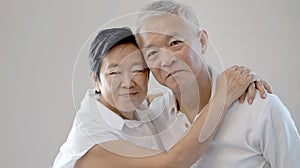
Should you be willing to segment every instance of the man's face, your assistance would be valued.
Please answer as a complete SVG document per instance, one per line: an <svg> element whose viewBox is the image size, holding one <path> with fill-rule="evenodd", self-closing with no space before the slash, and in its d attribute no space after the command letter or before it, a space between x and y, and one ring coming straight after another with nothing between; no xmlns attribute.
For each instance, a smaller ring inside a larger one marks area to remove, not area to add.
<svg viewBox="0 0 300 168"><path fill-rule="evenodd" d="M177 16L173 15L165 15L161 16L152 16L146 20L140 29L139 34L139 39L142 51L147 64L157 81L161 84L168 87L174 91L188 87L191 81L197 79L203 66L201 54L201 48L199 36L195 31L188 26L186 22Z"/></svg>
<svg viewBox="0 0 300 168"><path fill-rule="evenodd" d="M102 62L102 65L100 69L100 81L99 85L101 94L101 102L113 110L117 109L119 111L128 112L132 111L142 103L145 98L147 94L148 73L145 67L145 64L142 58L141 53L135 45L131 44L122 44L114 47L108 52Z"/></svg>

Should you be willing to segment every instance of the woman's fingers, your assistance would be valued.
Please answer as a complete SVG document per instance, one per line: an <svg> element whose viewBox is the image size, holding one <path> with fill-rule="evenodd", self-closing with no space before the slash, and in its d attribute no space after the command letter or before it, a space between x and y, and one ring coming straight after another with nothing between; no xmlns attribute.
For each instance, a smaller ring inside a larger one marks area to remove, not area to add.
<svg viewBox="0 0 300 168"><path fill-rule="evenodd" d="M252 82L248 88L247 100L249 104L252 104L253 100L255 96L256 90L255 86L255 82Z"/></svg>
<svg viewBox="0 0 300 168"><path fill-rule="evenodd" d="M247 93L248 92L244 92L238 99L240 103L243 103L245 100Z"/></svg>
<svg viewBox="0 0 300 168"><path fill-rule="evenodd" d="M229 104L236 100L237 99L239 99L240 102L243 102L245 100L246 96L246 90L249 85L254 82L254 75L252 75L250 74L250 70L244 67L232 66L232 67L225 70L223 76L223 80L225 80L226 86L225 84L226 90L226 92L225 92L227 96ZM250 93L254 92L252 89ZM254 85L254 89L255 91L255 86Z"/></svg>
<svg viewBox="0 0 300 168"><path fill-rule="evenodd" d="M264 87L267 91L268 93L272 94L272 91L270 86L266 81L262 80L261 81Z"/></svg>
<svg viewBox="0 0 300 168"><path fill-rule="evenodd" d="M248 104L252 104L255 97L256 92L256 88L260 93L261 98L265 98L267 96L265 92L272 93L271 87L270 86L267 82L263 80L251 70L248 68L244 66L239 66L235 65L231 67L232 68L230 69L239 74L243 77L245 78L251 76L251 75L253 76L253 80L248 86L244 93L238 98L239 102L243 103L247 97Z"/></svg>
<svg viewBox="0 0 300 168"><path fill-rule="evenodd" d="M257 90L259 90L261 98L265 98L266 96L266 91L264 87L262 82L260 81L262 80L257 80L259 81L255 81L255 86Z"/></svg>

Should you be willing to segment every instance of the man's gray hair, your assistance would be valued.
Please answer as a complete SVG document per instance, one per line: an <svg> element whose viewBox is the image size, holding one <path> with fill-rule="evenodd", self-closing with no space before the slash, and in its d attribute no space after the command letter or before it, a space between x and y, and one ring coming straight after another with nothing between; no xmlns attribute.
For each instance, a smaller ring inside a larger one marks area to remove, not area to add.
<svg viewBox="0 0 300 168"><path fill-rule="evenodd" d="M135 28L135 33L138 33L141 27L144 23L147 18L153 16L159 16L169 14L173 14L179 16L179 17L184 19L189 22L193 24L192 29L197 29L197 34L199 30L199 23L197 18L191 7L187 6L187 5L177 1L173 0L160 0L148 4L143 8L137 18L137 20Z"/></svg>

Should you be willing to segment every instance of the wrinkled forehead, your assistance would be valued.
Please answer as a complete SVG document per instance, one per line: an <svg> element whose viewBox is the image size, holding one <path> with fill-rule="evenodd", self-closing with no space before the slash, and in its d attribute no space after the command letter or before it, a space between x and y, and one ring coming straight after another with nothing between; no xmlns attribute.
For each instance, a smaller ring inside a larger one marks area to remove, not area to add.
<svg viewBox="0 0 300 168"><path fill-rule="evenodd" d="M187 20L178 16L179 15L169 14L166 14L162 15L157 15L149 16L143 20L142 24L138 30L138 34L151 32L152 33L168 34L171 31L182 31L190 27L191 26Z"/></svg>
<svg viewBox="0 0 300 168"><path fill-rule="evenodd" d="M171 14L161 14L159 15L152 15L148 16L142 20L141 24L137 30L138 42L140 43L145 41L143 40L149 40L146 38L154 38L154 36L167 36L178 35L185 36L194 35L198 33L198 27L188 20L177 15Z"/></svg>
<svg viewBox="0 0 300 168"><path fill-rule="evenodd" d="M133 44L129 43L127 44L120 44L113 47L105 56L103 60L105 62L109 64L121 65L124 64L129 64L143 63L142 55L140 49L136 46Z"/></svg>

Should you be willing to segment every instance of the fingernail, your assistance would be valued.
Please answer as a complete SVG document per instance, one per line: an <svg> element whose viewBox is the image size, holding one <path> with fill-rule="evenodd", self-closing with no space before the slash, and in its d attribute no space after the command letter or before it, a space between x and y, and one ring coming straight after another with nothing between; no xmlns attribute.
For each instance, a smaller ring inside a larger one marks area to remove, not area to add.
<svg viewBox="0 0 300 168"><path fill-rule="evenodd" d="M261 96L264 98L266 98L266 94L265 93Z"/></svg>
<svg viewBox="0 0 300 168"><path fill-rule="evenodd" d="M253 100L254 99L250 99L249 102L249 104L252 104Z"/></svg>

